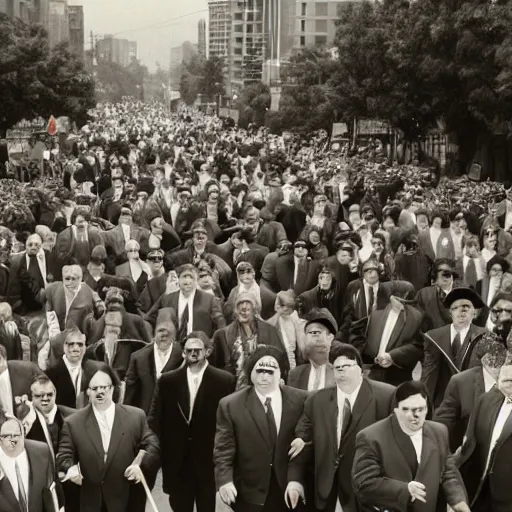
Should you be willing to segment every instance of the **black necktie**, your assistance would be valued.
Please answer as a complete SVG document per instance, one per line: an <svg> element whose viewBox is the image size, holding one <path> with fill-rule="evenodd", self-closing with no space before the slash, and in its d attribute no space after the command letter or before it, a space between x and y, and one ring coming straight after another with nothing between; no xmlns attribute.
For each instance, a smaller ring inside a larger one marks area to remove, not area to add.
<svg viewBox="0 0 512 512"><path fill-rule="evenodd" d="M373 310L374 304L375 299L374 290L373 286L370 286L368 292L369 290L369 299L367 315L369 317L371 314Z"/></svg>
<svg viewBox="0 0 512 512"><path fill-rule="evenodd" d="M340 447L344 436L346 434L348 429L350 425L352 413L351 412L351 407L350 402L347 397L345 399L343 409L342 423L341 428L340 443Z"/></svg>
<svg viewBox="0 0 512 512"><path fill-rule="evenodd" d="M469 287L475 287L477 283L478 279L477 274L475 261L472 257L468 261L465 274L465 278L466 282Z"/></svg>
<svg viewBox="0 0 512 512"><path fill-rule="evenodd" d="M52 443L54 451L54 453L56 453L58 446L58 435L59 437L58 426L57 424L54 420L54 422L50 424L49 421L48 417L45 416L45 418L48 430Z"/></svg>
<svg viewBox="0 0 512 512"><path fill-rule="evenodd" d="M460 333L457 332L457 333L453 340L451 348L452 352L452 359L455 360L462 345L461 342L461 338Z"/></svg>
<svg viewBox="0 0 512 512"><path fill-rule="evenodd" d="M274 452L277 439L277 430L276 423L271 403L271 398L267 397L265 401L266 415L269 429L270 443Z"/></svg>
<svg viewBox="0 0 512 512"><path fill-rule="evenodd" d="M188 302L187 303L181 317L180 316L179 323L179 327L178 331L177 336L178 341L182 341L187 334L188 330L189 313L189 309Z"/></svg>

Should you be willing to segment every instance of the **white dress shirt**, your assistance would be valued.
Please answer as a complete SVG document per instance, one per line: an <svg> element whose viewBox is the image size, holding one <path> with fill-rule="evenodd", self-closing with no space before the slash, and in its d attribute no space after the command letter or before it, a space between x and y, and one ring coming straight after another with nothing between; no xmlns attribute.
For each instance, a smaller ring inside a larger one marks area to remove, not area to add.
<svg viewBox="0 0 512 512"><path fill-rule="evenodd" d="M437 257L437 243L441 235L441 230L433 227L431 227L430 230L430 236L431 242L435 256Z"/></svg>
<svg viewBox="0 0 512 512"><path fill-rule="evenodd" d="M309 377L307 391L313 391L317 373L320 372L320 383L318 389L325 389L326 371L326 364L318 366L311 363L311 368Z"/></svg>
<svg viewBox="0 0 512 512"><path fill-rule="evenodd" d="M501 278L495 276L491 276L489 280L489 285L488 294L486 302L487 306L491 307L490 306L494 297L500 288L501 284Z"/></svg>
<svg viewBox="0 0 512 512"><path fill-rule="evenodd" d="M175 226L176 226L176 222L177 216L179 212L180 208L180 206L179 202L175 202L171 205L170 210L172 225Z"/></svg>
<svg viewBox="0 0 512 512"><path fill-rule="evenodd" d="M42 428L48 445L51 453L55 460L55 454L53 448L53 443L47 424L54 424L56 414L58 410L57 406L55 405L48 415L44 415L43 413L36 409L35 410L36 414L38 418Z"/></svg>
<svg viewBox="0 0 512 512"><path fill-rule="evenodd" d="M264 408L266 413L265 401L269 396L271 399L271 404L272 410L276 424L277 434L279 434L280 426L282 415L282 396L281 391L279 388L272 393L267 395L262 395L255 389L256 394L262 404Z"/></svg>
<svg viewBox="0 0 512 512"><path fill-rule="evenodd" d="M301 259L298 258L294 256L294 277L293 281L294 287L296 284L298 279L305 277L305 276L298 276L299 266Z"/></svg>
<svg viewBox="0 0 512 512"><path fill-rule="evenodd" d="M13 395L10 378L9 371L7 368L0 376L0 402L4 409L8 414L13 415Z"/></svg>
<svg viewBox="0 0 512 512"><path fill-rule="evenodd" d="M18 465L27 500L27 504L29 507L29 463L27 454L25 450L15 458L10 457L4 453L3 449L0 449L0 464L3 471L8 479L15 496L19 501L19 494L18 481L15 468L16 461Z"/></svg>
<svg viewBox="0 0 512 512"><path fill-rule="evenodd" d="M129 225L122 223L121 226L125 242L128 242L131 238L131 228Z"/></svg>
<svg viewBox="0 0 512 512"><path fill-rule="evenodd" d="M83 241L88 242L88 230L87 228L82 231L83 239ZM74 239L78 240L78 230L76 226L74 225L72 227Z"/></svg>
<svg viewBox="0 0 512 512"><path fill-rule="evenodd" d="M496 383L496 379L487 371L485 367L482 366L482 370L484 382L484 386L485 392L487 392L491 389L493 388Z"/></svg>
<svg viewBox="0 0 512 512"><path fill-rule="evenodd" d="M460 335L460 339L461 347L462 347L470 329L471 325L471 324L467 326L467 327L460 331L458 331L454 328L453 324L450 324L450 345L453 345L454 340L458 332Z"/></svg>
<svg viewBox="0 0 512 512"><path fill-rule="evenodd" d="M193 407L200 387L203 379L204 373L208 365L208 360L202 369L197 373L193 373L188 366L187 369L187 380L190 400L190 404L189 421L192 417Z"/></svg>
<svg viewBox="0 0 512 512"><path fill-rule="evenodd" d="M385 353L388 344L394 329L400 313L393 308L390 308L384 327L380 343L378 355Z"/></svg>
<svg viewBox="0 0 512 512"><path fill-rule="evenodd" d="M484 259L485 263L486 263L496 255L496 251L487 249L488 248L484 248L481 250L481 254Z"/></svg>
<svg viewBox="0 0 512 512"><path fill-rule="evenodd" d="M411 435L408 434L415 450L418 464L422 463L421 462L421 457L423 441L423 432L421 428L420 430Z"/></svg>
<svg viewBox="0 0 512 512"><path fill-rule="evenodd" d="M81 364L75 366L70 363L65 354L63 356L63 361L70 375L71 380L75 388L76 396L81 392L82 371Z"/></svg>
<svg viewBox="0 0 512 512"><path fill-rule="evenodd" d="M155 342L154 347L155 369L156 378L159 379L161 375L163 369L168 362L172 352L173 346L171 345L168 350L164 353L159 350L157 345Z"/></svg>
<svg viewBox="0 0 512 512"><path fill-rule="evenodd" d="M512 411L512 404L508 404L506 400L504 400L496 420L492 433L486 465L484 475L486 474L489 468L492 453L495 446L503 430L505 424L509 416Z"/></svg>
<svg viewBox="0 0 512 512"><path fill-rule="evenodd" d="M44 283L45 287L47 286L46 265L46 259L44 249L42 249L37 253L36 258L36 260L38 264ZM26 254L25 253L26 266L27 272L29 269L30 261L30 257Z"/></svg>
<svg viewBox="0 0 512 512"><path fill-rule="evenodd" d="M377 296L379 287L379 283L377 283L372 286L369 285L366 281L367 280L363 280L366 302L366 308L367 312L370 305L370 294L369 289L373 287L374 293L374 297L373 310L377 309L376 308L377 302Z"/></svg>
<svg viewBox="0 0 512 512"><path fill-rule="evenodd" d="M113 402L105 411L101 412L92 406L93 411L100 431L103 448L105 453L104 457L104 461L106 461L108 451L115 417L115 405ZM103 417L104 414L105 420Z"/></svg>
<svg viewBox="0 0 512 512"><path fill-rule="evenodd" d="M187 299L180 290L178 301L178 322L180 322L187 304L188 304L188 311L189 315L187 327L187 334L190 334L193 330L193 305L196 291L194 290Z"/></svg>
<svg viewBox="0 0 512 512"><path fill-rule="evenodd" d="M356 400L361 387L363 381L361 379L360 383L354 391L349 395L345 394L338 386L337 389L337 403L338 407L337 424L337 446L339 446L341 438L341 428L343 424L343 413L345 401L347 397L351 407L352 411Z"/></svg>
<svg viewBox="0 0 512 512"><path fill-rule="evenodd" d="M139 262L133 260L129 260L130 272L132 278L135 283L137 282L141 275L142 275L143 271L142 267Z"/></svg>

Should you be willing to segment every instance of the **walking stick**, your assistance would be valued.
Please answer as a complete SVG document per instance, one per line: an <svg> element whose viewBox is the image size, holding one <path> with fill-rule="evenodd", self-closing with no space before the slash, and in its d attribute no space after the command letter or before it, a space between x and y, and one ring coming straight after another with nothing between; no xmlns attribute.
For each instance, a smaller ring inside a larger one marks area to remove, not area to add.
<svg viewBox="0 0 512 512"><path fill-rule="evenodd" d="M460 371L453 362L450 357L440 345L431 337L428 334L422 333L423 337L427 339L430 343L434 344L437 348L442 354L443 355L450 366L455 373L460 373Z"/></svg>
<svg viewBox="0 0 512 512"><path fill-rule="evenodd" d="M160 512L155 502L144 475L141 470L141 478L140 483L142 484L146 494L146 496L151 506L153 512ZM132 463L132 465L136 465L140 466L146 452L141 449Z"/></svg>

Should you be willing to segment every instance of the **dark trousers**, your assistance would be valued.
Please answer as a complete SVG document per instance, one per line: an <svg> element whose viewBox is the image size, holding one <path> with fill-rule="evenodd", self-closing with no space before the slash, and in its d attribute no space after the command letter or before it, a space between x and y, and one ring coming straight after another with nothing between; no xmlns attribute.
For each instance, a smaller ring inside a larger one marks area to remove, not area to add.
<svg viewBox="0 0 512 512"><path fill-rule="evenodd" d="M216 491L214 482L202 482L196 477L185 479L179 476L174 478L172 483L167 489L169 496L169 503L173 512L192 512L194 509L194 501L197 507L197 512L215 512L215 499Z"/></svg>
<svg viewBox="0 0 512 512"><path fill-rule="evenodd" d="M273 470L271 476L268 493L264 504L260 505L248 503L240 499L239 498L233 506L234 512L288 512L288 509L284 500L284 490L280 487Z"/></svg>

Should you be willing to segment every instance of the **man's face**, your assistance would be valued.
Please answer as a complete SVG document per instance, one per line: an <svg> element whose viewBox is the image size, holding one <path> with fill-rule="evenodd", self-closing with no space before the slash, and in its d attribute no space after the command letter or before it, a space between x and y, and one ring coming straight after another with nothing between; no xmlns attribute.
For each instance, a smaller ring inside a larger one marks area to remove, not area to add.
<svg viewBox="0 0 512 512"><path fill-rule="evenodd" d="M507 397L512 397L512 365L508 364L501 367L499 375L497 385L498 389Z"/></svg>
<svg viewBox="0 0 512 512"><path fill-rule="evenodd" d="M312 245L318 245L321 241L320 235L318 231L317 231L314 230L309 233L309 240Z"/></svg>
<svg viewBox="0 0 512 512"><path fill-rule="evenodd" d="M98 370L90 381L87 393L92 404L96 407L103 409L107 408L112 402L113 390L113 384L109 375Z"/></svg>
<svg viewBox="0 0 512 512"><path fill-rule="evenodd" d="M138 246L132 243L128 243L126 249L127 256L129 260L139 260L139 250Z"/></svg>
<svg viewBox="0 0 512 512"><path fill-rule="evenodd" d="M496 246L497 242L497 236L495 232L491 230L489 230L484 237L484 247L488 249L489 250L494 250Z"/></svg>
<svg viewBox="0 0 512 512"><path fill-rule="evenodd" d="M279 366L277 360L271 356L264 356L257 362L252 371L250 378L256 390L264 396L270 394L278 389L281 376Z"/></svg>
<svg viewBox="0 0 512 512"><path fill-rule="evenodd" d="M135 191L135 185L132 183L127 183L125 186L125 191L130 195L132 195Z"/></svg>
<svg viewBox="0 0 512 512"><path fill-rule="evenodd" d="M372 286L379 282L379 270L373 261L367 264L365 263L363 267L363 274L364 278L368 284Z"/></svg>
<svg viewBox="0 0 512 512"><path fill-rule="evenodd" d="M426 215L421 214L416 217L416 223L417 227L420 232L425 230L429 228L429 224L428 219Z"/></svg>
<svg viewBox="0 0 512 512"><path fill-rule="evenodd" d="M496 326L501 327L504 323L512 322L512 302L508 301L509 300L499 299L494 305L491 310L491 320Z"/></svg>
<svg viewBox="0 0 512 512"><path fill-rule="evenodd" d="M470 258L474 258L478 257L479 253L479 246L478 242L471 242L473 243L468 244L466 249L467 253L467 254Z"/></svg>
<svg viewBox="0 0 512 512"><path fill-rule="evenodd" d="M56 401L56 391L54 386L51 382L44 384L37 382L31 386L31 392L33 404L35 409L46 415L50 413L53 409L55 405Z"/></svg>
<svg viewBox="0 0 512 512"><path fill-rule="evenodd" d="M501 279L503 276L503 269L500 263L497 263L493 264L489 271L489 276Z"/></svg>
<svg viewBox="0 0 512 512"><path fill-rule="evenodd" d="M314 213L317 215L324 215L325 210L327 203L325 200L319 200L321 201L317 201L314 205Z"/></svg>
<svg viewBox="0 0 512 512"><path fill-rule="evenodd" d="M162 268L163 264L163 259L162 255L158 254L155 254L148 256L147 261L148 265L150 268L153 274L155 274Z"/></svg>
<svg viewBox="0 0 512 512"><path fill-rule="evenodd" d="M85 353L85 341L77 336L70 336L65 340L64 347L64 353L69 361L73 364L79 364L81 361Z"/></svg>
<svg viewBox="0 0 512 512"><path fill-rule="evenodd" d="M438 268L436 280L436 284L440 287L447 288L453 285L453 272L451 268L447 265L442 265Z"/></svg>
<svg viewBox="0 0 512 512"><path fill-rule="evenodd" d="M183 356L188 366L194 366L201 365L206 359L210 355L211 350L206 350L203 341L199 339L187 339L183 351Z"/></svg>
<svg viewBox="0 0 512 512"><path fill-rule="evenodd" d="M294 256L299 259L302 259L307 257L308 252L307 248L305 244L298 244L300 245L295 245L294 250Z"/></svg>
<svg viewBox="0 0 512 512"><path fill-rule="evenodd" d="M75 220L75 225L78 230L82 231L86 229L87 227L87 222L85 218L81 215L78 215Z"/></svg>
<svg viewBox="0 0 512 512"><path fill-rule="evenodd" d="M432 227L436 229L441 229L442 223L442 219L439 217L437 217L432 220Z"/></svg>
<svg viewBox="0 0 512 512"><path fill-rule="evenodd" d="M318 285L321 290L326 291L330 290L332 283L333 279L331 274L327 272L323 272L319 274L318 279Z"/></svg>
<svg viewBox="0 0 512 512"><path fill-rule="evenodd" d="M158 236L161 236L163 232L163 222L161 218L155 218L151 223L151 229L152 233Z"/></svg>
<svg viewBox="0 0 512 512"><path fill-rule="evenodd" d="M132 212L127 209L123 209L119 218L119 224L131 225L132 223Z"/></svg>
<svg viewBox="0 0 512 512"><path fill-rule="evenodd" d="M379 255L383 252L384 248L384 246L383 242L380 238L376 237L373 237L371 243L373 252L378 255Z"/></svg>
<svg viewBox="0 0 512 512"><path fill-rule="evenodd" d="M162 324L157 327L155 333L155 342L159 350L165 353L172 344L174 340L174 331L168 326Z"/></svg>
<svg viewBox="0 0 512 512"><path fill-rule="evenodd" d="M427 400L420 394L410 396L406 399L399 402L398 407L394 410L400 424L405 431L409 433L413 433L418 431L423 427L428 410Z"/></svg>
<svg viewBox="0 0 512 512"><path fill-rule="evenodd" d="M248 301L239 302L236 308L238 318L241 323L249 323L253 320L254 312L254 308L252 303Z"/></svg>
<svg viewBox="0 0 512 512"><path fill-rule="evenodd" d="M42 246L42 242L40 237L37 234L36 236L32 236L28 237L26 244L26 251L29 256L32 256L37 255L40 250Z"/></svg>
<svg viewBox="0 0 512 512"><path fill-rule="evenodd" d="M450 308L453 324L456 326L465 327L469 325L472 321L475 314L475 310L470 300L464 299L454 301Z"/></svg>
<svg viewBox="0 0 512 512"><path fill-rule="evenodd" d="M5 454L10 457L14 458L21 454L24 449L24 439L21 426L16 420L7 420L2 426L0 430L0 445Z"/></svg>
<svg viewBox="0 0 512 512"><path fill-rule="evenodd" d="M246 226L254 230L256 229L259 223L259 212L255 209L251 209L246 213L245 220Z"/></svg>
<svg viewBox="0 0 512 512"><path fill-rule="evenodd" d="M219 188L215 185L213 185L209 187L208 192L208 199L214 201L218 200L219 194Z"/></svg>
<svg viewBox="0 0 512 512"><path fill-rule="evenodd" d="M334 375L336 383L340 385L349 385L354 384L360 380L362 375L362 370L355 360L350 359L345 356L339 356L333 363Z"/></svg>
<svg viewBox="0 0 512 512"><path fill-rule="evenodd" d="M63 269L63 282L64 286L68 291L75 292L78 288L80 284L82 277L81 271L80 267L75 266L71 266Z"/></svg>
<svg viewBox="0 0 512 512"><path fill-rule="evenodd" d="M245 269L237 271L237 273L240 283L244 284L245 286L249 286L253 284L254 283L255 275L254 271L250 269Z"/></svg>
<svg viewBox="0 0 512 512"><path fill-rule="evenodd" d="M352 259L352 253L346 250L340 249L342 250L337 251L337 258L340 264L343 265L349 265Z"/></svg>
<svg viewBox="0 0 512 512"><path fill-rule="evenodd" d="M323 324L314 322L308 325L305 330L306 338L306 347L309 355L318 355L327 356L331 346L333 336Z"/></svg>
<svg viewBox="0 0 512 512"><path fill-rule="evenodd" d="M180 274L179 279L179 286L181 291L185 293L191 293L197 286L197 277L196 273L190 270L186 270Z"/></svg>
<svg viewBox="0 0 512 512"><path fill-rule="evenodd" d="M201 250L205 247L208 240L207 234L206 231L200 230L202 231L195 231L193 236L193 240L195 248L199 250Z"/></svg>

